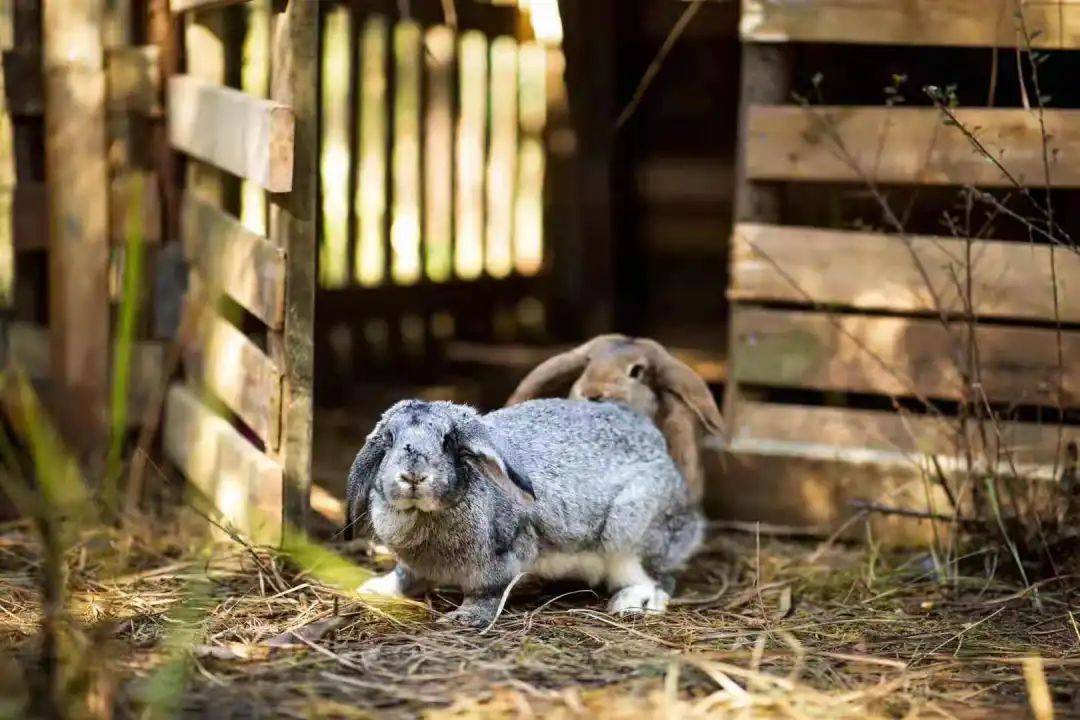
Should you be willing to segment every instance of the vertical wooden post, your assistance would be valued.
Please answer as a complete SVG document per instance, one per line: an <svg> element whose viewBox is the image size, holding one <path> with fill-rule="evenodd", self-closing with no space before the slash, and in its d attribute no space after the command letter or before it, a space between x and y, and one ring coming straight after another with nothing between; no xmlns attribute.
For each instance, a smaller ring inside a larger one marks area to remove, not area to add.
<svg viewBox="0 0 1080 720"><path fill-rule="evenodd" d="M615 112L614 93L616 0L590 0L586 2L559 0L564 31L565 75L574 141L574 167L567 178L560 178L561 167L554 163L552 181L566 186L555 189L562 197L572 225L565 240L560 239L556 251L558 285L553 289L557 323L575 335L588 335L610 329L614 315L615 285L615 249L612 218L611 183ZM545 237L557 239L551 231Z"/></svg>
<svg viewBox="0 0 1080 720"><path fill-rule="evenodd" d="M49 284L52 376L57 386L65 428L85 451L98 446L103 439L107 392L109 304L107 294L108 244L108 188L105 123L106 84L102 38L103 0L43 0L43 70L45 90L45 152L50 231Z"/></svg>
<svg viewBox="0 0 1080 720"><path fill-rule="evenodd" d="M284 0L284 8L275 7L272 53L271 99L290 105L295 115L294 169L292 192L272 196L270 211L270 240L285 250L287 275L284 327L282 333L269 333L268 344L271 357L283 372L281 441L277 456L285 475L284 515L287 522L302 528L306 526L311 478L313 342L315 283L317 170L318 23L318 4L309 0Z"/></svg>
<svg viewBox="0 0 1080 720"><path fill-rule="evenodd" d="M748 180L746 168L746 151L750 106L756 104L782 104L789 100L791 65L790 45L780 45L743 43L741 55L739 114L736 153L735 222L780 222L782 207L782 190L777 184L755 183ZM735 427L739 393L737 370L732 363L723 401L728 433ZM735 347L730 321L728 349Z"/></svg>

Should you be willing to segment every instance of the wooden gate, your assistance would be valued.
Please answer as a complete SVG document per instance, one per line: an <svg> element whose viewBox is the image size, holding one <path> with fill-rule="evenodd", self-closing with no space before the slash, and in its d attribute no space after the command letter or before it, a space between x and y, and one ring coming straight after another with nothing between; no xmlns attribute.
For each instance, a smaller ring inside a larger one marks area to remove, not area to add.
<svg viewBox="0 0 1080 720"><path fill-rule="evenodd" d="M927 477L963 464L964 447L1013 463L1010 472L1044 477L1064 470L1080 434L1076 426L1059 427L1062 412L1080 405L1080 333L1070 328L1080 324L1080 256L1043 232L1017 242L908 234L894 225L875 232L793 225L788 210L800 202L790 190L820 189L817 197L837 197L834 182L860 187L865 195L895 186L1008 188L1021 195L1026 187L1078 188L1080 110L1046 109L1043 116L1053 149L1045 158L1039 112L1018 107L958 108L948 120L937 107L804 106L791 99L798 43L846 43L849 62L868 44L1014 48L1001 54L1019 59L1026 42L1012 0L917 2L810 0L796 3L744 0L740 184L731 254L731 380L726 399L733 456L715 500L725 513L826 529L859 512L858 502L952 513L952 504ZM1037 49L1077 48L1078 5L1047 2L1023 4L1028 33ZM990 428L962 420L974 403L997 419ZM1009 167L1009 173L973 148L973 136Z"/></svg>
<svg viewBox="0 0 1080 720"><path fill-rule="evenodd" d="M172 0L171 10L182 17L186 68L168 79L168 133L171 146L186 158L186 172L179 200L179 234L190 271L180 334L185 380L170 387L165 405L164 454L211 500L229 523L259 540L278 540L283 520L303 528L308 506L312 437L312 339L314 300L318 53L318 3L307 0L271 4L262 0L228 8L219 0Z"/></svg>

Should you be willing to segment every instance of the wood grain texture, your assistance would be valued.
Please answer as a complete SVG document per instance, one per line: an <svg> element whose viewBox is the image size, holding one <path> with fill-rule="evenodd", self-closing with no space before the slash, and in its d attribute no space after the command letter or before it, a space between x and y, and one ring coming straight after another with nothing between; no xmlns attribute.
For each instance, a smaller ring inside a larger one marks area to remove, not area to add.
<svg viewBox="0 0 1080 720"><path fill-rule="evenodd" d="M893 546L925 546L935 535L930 521L893 516L873 515L866 521L851 522L859 512L854 502L876 502L894 507L919 511L947 509L944 501L927 504L924 484L915 468L909 464L849 463L826 458L772 453L767 446L755 448L747 446L735 453L707 453L707 486L705 496L705 509L710 518L757 522L786 526L797 532L825 538L839 532L841 537L851 540L866 540L868 523L875 542Z"/></svg>
<svg viewBox="0 0 1080 720"><path fill-rule="evenodd" d="M92 0L46 0L43 5L43 59L45 94L45 171L49 212L49 324L51 335L52 380L57 384L60 422L66 434L88 455L98 451L103 438L108 396L109 306L107 292L108 250L108 185L105 120L106 89L101 31L103 2Z"/></svg>
<svg viewBox="0 0 1080 720"><path fill-rule="evenodd" d="M186 311L198 314L197 327L190 342L186 343L183 350L185 371L223 402L232 411L271 449L277 448L281 402L281 373L278 367L250 340L236 327L200 303L197 298L190 298Z"/></svg>
<svg viewBox="0 0 1080 720"><path fill-rule="evenodd" d="M932 46L1007 47L1026 47L1026 42L1018 29L1016 0L863 0L744 0L740 32L744 41L849 43ZM1025 23L1032 34L1038 33L1032 40L1032 46L1049 49L1080 49L1080 5L1068 0L1035 0L1023 3Z"/></svg>
<svg viewBox="0 0 1080 720"><path fill-rule="evenodd" d="M181 212L181 235L186 259L195 267L209 287L220 289L274 330L282 329L284 317L285 279L285 252L264 237L250 231L235 218L190 194L184 194Z"/></svg>
<svg viewBox="0 0 1080 720"><path fill-rule="evenodd" d="M108 107L111 112L134 112L149 116L159 116L162 111L160 98L162 89L160 69L160 48L154 45L114 47L108 50L106 57L106 65L108 88Z"/></svg>
<svg viewBox="0 0 1080 720"><path fill-rule="evenodd" d="M959 368L967 368L967 326L957 322L948 333L938 321L855 315L828 315L824 313L768 310L737 306L732 315L732 374L737 383L938 398L960 399L963 387ZM1049 406L1057 404L1058 372L1055 332L1051 329L983 325L976 330L983 390L992 401ZM1080 405L1080 365L1069 360L1080 355L1080 333L1064 332L1062 339L1065 360L1061 381L1061 403L1070 407Z"/></svg>
<svg viewBox="0 0 1080 720"><path fill-rule="evenodd" d="M846 525L842 538L865 540L868 522L875 542L901 546L921 545L934 536L930 521L876 513L857 521L858 502L949 516L953 508L937 483L926 483L930 454L947 475L964 470L964 461L958 457L960 436L957 421L879 411L767 403L742 402L730 420L736 432L728 448L713 448L706 454L709 482L705 503L710 515L723 519L753 520L785 526L813 535L829 536ZM1048 509L1056 482L1040 482L1032 487L1032 481L1055 480L1063 465L1055 462L1069 442L1080 440L1080 428L1064 427L1059 445L1057 427L1049 424L1011 423L987 427L991 457L1001 448L1001 476L1005 482L1025 484L1017 495ZM974 426L969 431L976 453L985 452ZM962 513L971 517L970 497L961 497ZM948 532L947 524L939 524L936 532Z"/></svg>
<svg viewBox="0 0 1080 720"><path fill-rule="evenodd" d="M281 442L276 458L285 471L284 517L296 527L306 528L310 497L313 408L314 336L318 146L318 78L319 10L317 4L303 0L289 0L283 11L273 16L273 28L271 96L277 102L292 108L295 115L295 179L290 193L273 197L270 209L270 241L286 253L286 290L284 326L282 332L268 334L268 348L271 357L283 372L281 427Z"/></svg>
<svg viewBox="0 0 1080 720"><path fill-rule="evenodd" d="M756 105L749 109L746 138L747 174L754 180L863 182L868 179L881 183L1007 187L1013 184L997 167L974 149L959 127L945 125L943 115L935 108ZM976 129L980 142L998 159L1018 183L1042 187L1045 183L1042 140L1037 114L1019 109L991 108L975 109L956 109L956 120L965 128ZM1051 149L1050 174L1053 187L1080 187L1080 110L1046 110L1045 119ZM848 159L839 150L837 139L844 145Z"/></svg>
<svg viewBox="0 0 1080 720"><path fill-rule="evenodd" d="M280 466L252 445L224 419L214 413L200 400L196 391L178 384L171 387L166 398L163 438L164 454L183 474L221 513L228 523L257 542L275 543L280 541L281 531L282 470Z"/></svg>
<svg viewBox="0 0 1080 720"><path fill-rule="evenodd" d="M734 227L728 297L735 301L816 304L860 309L962 315L965 309L961 291L967 278L966 241L948 237L914 236L744 223ZM977 316L1054 321L1055 311L1049 245L984 240L971 243L972 306ZM1080 255L1060 247L1056 253L1058 315L1063 322L1080 323Z"/></svg>
<svg viewBox="0 0 1080 720"><path fill-rule="evenodd" d="M1080 442L1080 427L1020 422L985 423L985 435L971 422L964 431L957 419L941 416L858 409L749 401L737 406L731 424L734 429L731 444L733 450L751 444L760 447L770 444L778 452L821 456L849 462L889 460L919 464L929 455L937 456L944 469L962 467L964 447L971 447L979 465L988 457L1001 457L1000 472L1008 476L1014 468L1022 474L1046 478L1065 467L1065 449L1069 442Z"/></svg>
<svg viewBox="0 0 1080 720"><path fill-rule="evenodd" d="M284 103L251 97L239 91L205 82L189 75L177 75L169 79L168 116L170 142L177 149L235 175L255 182L270 192L289 192L293 186L294 112Z"/></svg>
<svg viewBox="0 0 1080 720"><path fill-rule="evenodd" d="M171 12L175 14L196 10L200 10L242 3L249 0L169 0L169 7Z"/></svg>

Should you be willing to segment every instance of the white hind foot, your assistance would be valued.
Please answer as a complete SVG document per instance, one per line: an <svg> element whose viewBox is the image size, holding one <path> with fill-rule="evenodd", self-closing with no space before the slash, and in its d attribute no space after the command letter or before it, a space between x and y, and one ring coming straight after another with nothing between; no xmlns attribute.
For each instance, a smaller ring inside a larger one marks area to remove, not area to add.
<svg viewBox="0 0 1080 720"><path fill-rule="evenodd" d="M405 596L400 575L396 570L392 570L391 572L373 577L365 581L358 587L356 592L362 595L368 595L393 598L400 598Z"/></svg>
<svg viewBox="0 0 1080 720"><path fill-rule="evenodd" d="M609 600L608 611L613 614L634 614L661 613L665 611L670 598L669 594L653 583L631 585L620 590Z"/></svg>

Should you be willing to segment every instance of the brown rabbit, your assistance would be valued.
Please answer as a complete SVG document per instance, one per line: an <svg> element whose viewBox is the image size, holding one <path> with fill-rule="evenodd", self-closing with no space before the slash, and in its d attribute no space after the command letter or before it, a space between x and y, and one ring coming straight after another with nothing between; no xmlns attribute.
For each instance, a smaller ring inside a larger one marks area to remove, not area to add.
<svg viewBox="0 0 1080 720"><path fill-rule="evenodd" d="M655 340L613 334L598 336L574 349L548 359L531 371L520 383L506 404L511 405L541 397L569 395L572 399L619 401L653 420L666 438L670 454L682 472L695 502L700 502L704 489L704 471L701 458L701 441L703 433L719 435L723 432L721 415L708 386L689 366L677 359Z"/></svg>

